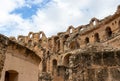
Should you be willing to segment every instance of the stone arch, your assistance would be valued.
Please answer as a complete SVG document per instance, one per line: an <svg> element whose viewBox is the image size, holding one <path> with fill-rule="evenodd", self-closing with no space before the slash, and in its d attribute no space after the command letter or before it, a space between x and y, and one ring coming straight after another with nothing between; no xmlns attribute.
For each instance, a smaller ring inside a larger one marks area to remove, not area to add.
<svg viewBox="0 0 120 81"><path fill-rule="evenodd" d="M40 40L42 38L42 34L40 34L39 36Z"/></svg>
<svg viewBox="0 0 120 81"><path fill-rule="evenodd" d="M69 34L65 35L64 36L64 41L66 41L68 39L69 35Z"/></svg>
<svg viewBox="0 0 120 81"><path fill-rule="evenodd" d="M70 41L69 48L72 49L76 49L80 47L77 41L72 41L71 43Z"/></svg>
<svg viewBox="0 0 120 81"><path fill-rule="evenodd" d="M69 26L69 29L68 27L67 31L69 34L73 33L74 29L74 27L73 26Z"/></svg>
<svg viewBox="0 0 120 81"><path fill-rule="evenodd" d="M78 32L80 32L85 28L83 26L79 26L78 28Z"/></svg>
<svg viewBox="0 0 120 81"><path fill-rule="evenodd" d="M5 81L18 81L18 77L19 73L17 71L13 70L9 70L5 72Z"/></svg>
<svg viewBox="0 0 120 81"><path fill-rule="evenodd" d="M57 74L57 61L58 60L54 59L53 58L52 63L53 75L56 74Z"/></svg>
<svg viewBox="0 0 120 81"><path fill-rule="evenodd" d="M96 42L100 42L99 34L97 33L95 33L94 36L94 41Z"/></svg>
<svg viewBox="0 0 120 81"><path fill-rule="evenodd" d="M29 37L32 38L33 35L31 33Z"/></svg>
<svg viewBox="0 0 120 81"><path fill-rule="evenodd" d="M55 58L53 61L53 66L57 67L57 60Z"/></svg>
<svg viewBox="0 0 120 81"><path fill-rule="evenodd" d="M32 40L28 40L28 47L31 47L32 45Z"/></svg>
<svg viewBox="0 0 120 81"><path fill-rule="evenodd" d="M48 48L51 49L53 45L52 43L52 39L50 38L48 38Z"/></svg>
<svg viewBox="0 0 120 81"><path fill-rule="evenodd" d="M93 25L95 26L96 25L96 21L93 21Z"/></svg>
<svg viewBox="0 0 120 81"><path fill-rule="evenodd" d="M44 36L46 39L46 36L44 32L42 31L40 31L39 34L39 39L43 38Z"/></svg>
<svg viewBox="0 0 120 81"><path fill-rule="evenodd" d="M54 51L57 52L60 50L60 40L58 36L55 36L54 39Z"/></svg>
<svg viewBox="0 0 120 81"><path fill-rule="evenodd" d="M69 57L72 55L70 54L67 54L64 56L63 63L64 66L69 66Z"/></svg>
<svg viewBox="0 0 120 81"><path fill-rule="evenodd" d="M66 42L69 37L69 34L65 35L64 34L63 41L63 49L67 48L69 46L65 43L68 43Z"/></svg>
<svg viewBox="0 0 120 81"><path fill-rule="evenodd" d="M106 27L105 31L106 35L106 37L108 40L111 36L112 38L112 31L110 27Z"/></svg>
<svg viewBox="0 0 120 81"><path fill-rule="evenodd" d="M40 32L39 35L39 39L41 39L42 38L44 33L42 32Z"/></svg>
<svg viewBox="0 0 120 81"><path fill-rule="evenodd" d="M23 41L24 37L25 36L19 35L17 39L19 41L17 42Z"/></svg>
<svg viewBox="0 0 120 81"><path fill-rule="evenodd" d="M29 32L28 37L31 39L33 36L33 32Z"/></svg>
<svg viewBox="0 0 120 81"><path fill-rule="evenodd" d="M85 44L88 44L89 42L89 38L87 36L85 39Z"/></svg>
<svg viewBox="0 0 120 81"><path fill-rule="evenodd" d="M70 33L74 32L72 31L74 30L70 29Z"/></svg>
<svg viewBox="0 0 120 81"><path fill-rule="evenodd" d="M92 18L90 22L91 25L94 26L98 24L99 22L100 21L96 18Z"/></svg>
<svg viewBox="0 0 120 81"><path fill-rule="evenodd" d="M69 34L65 35L64 34L63 41L65 41L69 38Z"/></svg>

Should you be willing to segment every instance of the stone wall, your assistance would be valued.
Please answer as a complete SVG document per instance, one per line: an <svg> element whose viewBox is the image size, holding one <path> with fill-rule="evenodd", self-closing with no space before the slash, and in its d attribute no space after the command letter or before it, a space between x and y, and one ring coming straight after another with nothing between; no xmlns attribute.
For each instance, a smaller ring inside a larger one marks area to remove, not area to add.
<svg viewBox="0 0 120 81"><path fill-rule="evenodd" d="M4 63L6 55L5 55L7 48L8 39L2 35L0 35L0 79L1 77L1 73L3 69L4 65Z"/></svg>
<svg viewBox="0 0 120 81"><path fill-rule="evenodd" d="M14 41L8 40L10 39L2 35L0 35L0 81L38 81L38 75L39 71L38 66L39 68L39 63L41 62L41 58L37 55L36 55L34 51L31 50L26 47L19 44Z"/></svg>
<svg viewBox="0 0 120 81"><path fill-rule="evenodd" d="M75 55L75 59L73 61L74 63L73 68L68 68L71 69L72 69L72 75L71 73L72 79L72 81L119 81L120 79L120 51L106 51L102 52L90 52L80 53Z"/></svg>
<svg viewBox="0 0 120 81"><path fill-rule="evenodd" d="M59 32L58 34L51 37L47 38L45 34L41 31L37 33L30 32L27 36L21 36L23 35L18 36L18 40L13 37L9 38L13 41L16 42L25 47L28 48L34 52L41 58L41 62L39 66L40 74L39 79L43 79L48 78L47 79L51 80L51 77L53 77L53 81L62 81L66 80L71 81L119 81L119 64L119 60L120 40L119 42L120 36L120 6L118 6L118 8L116 12L112 15L108 16L103 19L100 20L96 18L92 18L88 24L79 26L77 27L69 26L67 30L64 32ZM96 45L97 43L97 45L94 49L89 45ZM89 48L93 50L88 50L86 52L86 49L90 49ZM49 74L50 77L45 77ZM72 56L76 56L74 58L70 57ZM76 50L80 50L77 52L76 54Z"/></svg>

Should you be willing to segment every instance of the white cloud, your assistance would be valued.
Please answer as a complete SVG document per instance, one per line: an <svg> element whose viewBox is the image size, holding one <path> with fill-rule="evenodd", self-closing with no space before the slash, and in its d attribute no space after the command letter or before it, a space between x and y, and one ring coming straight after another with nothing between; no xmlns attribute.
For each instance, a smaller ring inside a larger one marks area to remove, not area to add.
<svg viewBox="0 0 120 81"><path fill-rule="evenodd" d="M32 4L40 5L43 0L26 0L28 2L25 2L25 0L1 0L0 1L0 31L4 34L9 36L14 35L12 36L16 36L20 34L27 35L28 31L32 31L36 32L43 31L47 34L47 36L55 35L56 33L66 31L68 26L71 25L75 26L76 27L79 25L85 24L89 23L89 21L92 17L103 18L106 16L107 16L114 13L117 8L117 4L118 6L120 2L119 0L82 0L53 0L47 4L46 3L46 7L38 9L37 13L32 16L32 18L28 19L23 19L20 14L10 14L10 12L16 9L24 6L29 6L30 8Z"/></svg>

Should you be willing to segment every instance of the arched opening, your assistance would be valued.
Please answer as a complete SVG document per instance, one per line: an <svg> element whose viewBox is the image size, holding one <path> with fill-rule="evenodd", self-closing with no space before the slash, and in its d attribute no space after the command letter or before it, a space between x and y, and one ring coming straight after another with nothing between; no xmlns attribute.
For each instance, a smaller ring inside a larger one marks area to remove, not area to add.
<svg viewBox="0 0 120 81"><path fill-rule="evenodd" d="M73 33L73 31L74 30L70 29L70 33Z"/></svg>
<svg viewBox="0 0 120 81"><path fill-rule="evenodd" d="M86 28L82 28L78 30L80 31L80 32L84 30Z"/></svg>
<svg viewBox="0 0 120 81"><path fill-rule="evenodd" d="M48 48L51 49L53 44L52 43L52 39L50 37L48 40Z"/></svg>
<svg viewBox="0 0 120 81"><path fill-rule="evenodd" d="M69 58L71 55L72 54L67 54L64 58L63 64L65 65L63 66L69 66Z"/></svg>
<svg viewBox="0 0 120 81"><path fill-rule="evenodd" d="M19 37L18 40L19 43L23 42L23 38Z"/></svg>
<svg viewBox="0 0 120 81"><path fill-rule="evenodd" d="M111 37L112 37L112 32L110 27L107 27L105 30L107 39Z"/></svg>
<svg viewBox="0 0 120 81"><path fill-rule="evenodd" d="M68 34L64 36L63 45L63 50L64 52L66 48L67 49L68 46L66 41L69 37L69 34Z"/></svg>
<svg viewBox="0 0 120 81"><path fill-rule="evenodd" d="M85 39L85 43L88 44L89 42L89 38L87 36Z"/></svg>
<svg viewBox="0 0 120 81"><path fill-rule="evenodd" d="M17 72L13 70L8 70L10 71L6 71L5 74L5 81L18 81L18 72Z"/></svg>
<svg viewBox="0 0 120 81"><path fill-rule="evenodd" d="M66 41L69 36L68 34L64 36L64 38Z"/></svg>
<svg viewBox="0 0 120 81"><path fill-rule="evenodd" d="M53 67L53 76L55 74L56 76L57 72L57 60L55 58L52 63Z"/></svg>
<svg viewBox="0 0 120 81"><path fill-rule="evenodd" d="M69 48L73 50L74 48L75 50L75 42L73 41L69 44Z"/></svg>
<svg viewBox="0 0 120 81"><path fill-rule="evenodd" d="M100 42L99 34L97 32L96 34L95 32L94 37L95 42Z"/></svg>
<svg viewBox="0 0 120 81"><path fill-rule="evenodd" d="M41 39L42 38L42 34L40 34L39 38Z"/></svg>
<svg viewBox="0 0 120 81"><path fill-rule="evenodd" d="M96 25L96 21L95 20L92 22L94 27Z"/></svg>
<svg viewBox="0 0 120 81"><path fill-rule="evenodd" d="M32 46L32 40L29 40L28 43L28 47Z"/></svg>
<svg viewBox="0 0 120 81"><path fill-rule="evenodd" d="M57 36L55 37L54 38L54 52L58 52L60 48L60 41L58 36Z"/></svg>
<svg viewBox="0 0 120 81"><path fill-rule="evenodd" d="M29 38L32 38L32 34L30 34Z"/></svg>
<svg viewBox="0 0 120 81"><path fill-rule="evenodd" d="M70 41L69 47L71 50L78 49L80 47L78 42L76 41L72 41L71 43Z"/></svg>

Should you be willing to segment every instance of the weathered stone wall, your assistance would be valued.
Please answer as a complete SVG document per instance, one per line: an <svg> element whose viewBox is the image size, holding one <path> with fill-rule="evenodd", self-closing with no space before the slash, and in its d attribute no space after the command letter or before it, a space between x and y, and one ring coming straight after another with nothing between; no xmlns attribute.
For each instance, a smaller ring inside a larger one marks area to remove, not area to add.
<svg viewBox="0 0 120 81"><path fill-rule="evenodd" d="M119 42L120 36L120 7L119 5L117 10L114 14L107 17L101 20L100 20L96 18L92 18L89 23L90 24L84 25L82 25L75 28L73 26L69 26L66 32L59 32L58 34L48 38L46 36L43 31L36 33L31 32L27 35L29 36L24 36L20 35L17 40L12 37L11 40L15 41L20 44L30 49L36 53L41 58L41 62L39 66L40 72L40 74L39 79L46 79L52 80L49 78L53 77L53 81L64 81L64 79L70 81L115 81L119 81L119 67L119 60L120 40ZM89 45L96 45L97 43L96 49L92 49L92 52L88 50L83 52L81 51L87 49ZM78 55L73 61L69 58L73 55ZM73 53L77 50L81 50L77 53ZM105 51L110 48L112 50ZM49 77L46 76L49 74ZM100 50L95 51L98 49Z"/></svg>
<svg viewBox="0 0 120 81"><path fill-rule="evenodd" d="M18 73L18 78L15 80L13 81L38 81L38 75L39 71L38 67L38 63L35 62L37 61L33 61L32 57L30 60L29 56L30 58L29 54L28 56L24 56L24 57L20 55L21 53L17 55L16 56L15 52L9 53L7 52L6 54L6 58L4 66L2 73L2 77L1 77L0 81L5 81L8 77L9 79L9 75L7 78L6 76L6 72L16 71L14 72Z"/></svg>
<svg viewBox="0 0 120 81"><path fill-rule="evenodd" d="M20 45L17 43L8 39L8 38L2 35L0 35L0 78L1 76L0 81L7 81L5 80L10 79L12 80L8 80L11 81L38 81L38 75L39 71L38 66L39 68L39 63L41 62L41 58L37 55L31 50L21 45ZM17 73L17 78L15 74L15 73ZM9 77L8 75L9 73Z"/></svg>
<svg viewBox="0 0 120 81"><path fill-rule="evenodd" d="M119 81L120 79L120 51L105 51L103 52L97 52L93 53L95 52L91 53L93 52L88 52L77 54L75 59L73 60L74 64L74 67L69 69L72 69L73 73L72 74L72 79L73 77L72 81Z"/></svg>
<svg viewBox="0 0 120 81"><path fill-rule="evenodd" d="M0 35L0 79L1 77L1 73L3 69L4 65L4 63L6 55L5 55L7 48L8 39L2 35Z"/></svg>

